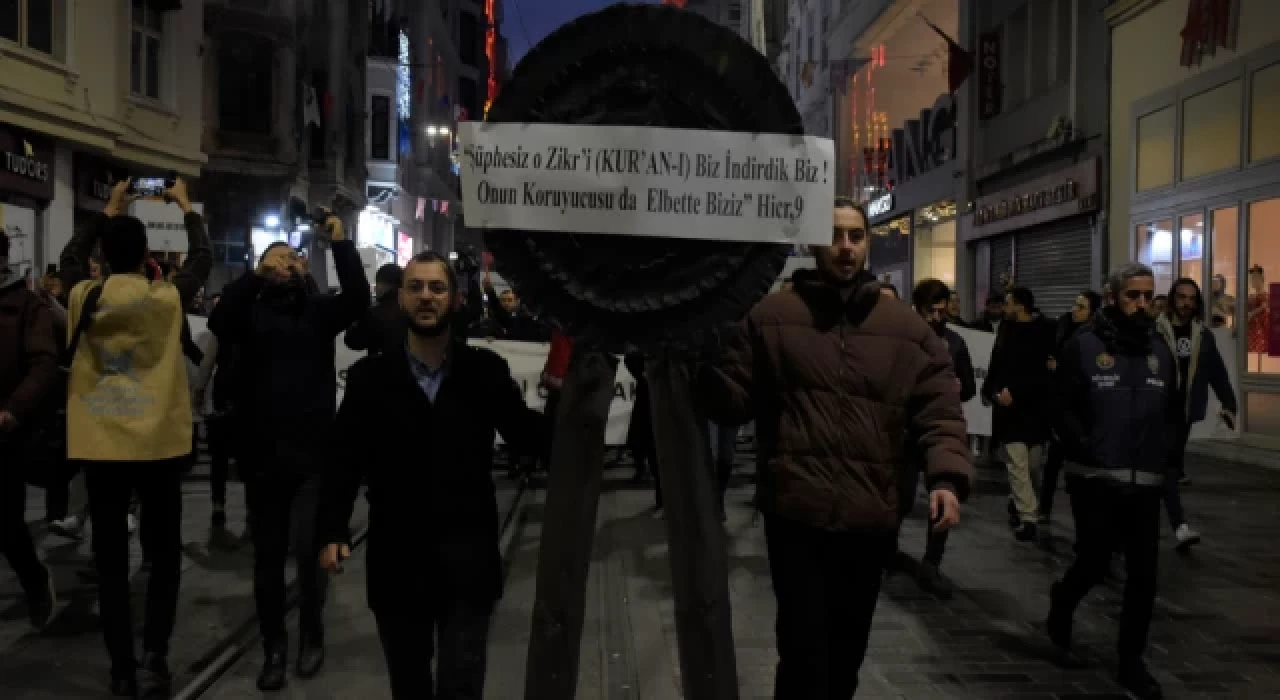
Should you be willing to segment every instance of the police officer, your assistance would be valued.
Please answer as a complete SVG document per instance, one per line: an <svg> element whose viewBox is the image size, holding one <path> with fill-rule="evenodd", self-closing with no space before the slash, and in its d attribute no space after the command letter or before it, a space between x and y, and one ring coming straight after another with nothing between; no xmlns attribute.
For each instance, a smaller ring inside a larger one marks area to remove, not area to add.
<svg viewBox="0 0 1280 700"><path fill-rule="evenodd" d="M1047 631L1052 641L1063 650L1070 650L1073 611L1091 588L1102 581L1115 548L1123 548L1127 570L1118 642L1119 684L1141 700L1161 699L1163 692L1143 662L1156 592L1157 560L1161 503L1177 416L1176 367L1168 345L1160 340L1148 311L1154 300L1154 274L1148 266L1130 262L1113 272L1108 282L1112 300L1066 344L1059 359L1057 377L1061 404L1056 426L1062 444L1077 533L1076 560L1060 581L1052 586Z"/></svg>

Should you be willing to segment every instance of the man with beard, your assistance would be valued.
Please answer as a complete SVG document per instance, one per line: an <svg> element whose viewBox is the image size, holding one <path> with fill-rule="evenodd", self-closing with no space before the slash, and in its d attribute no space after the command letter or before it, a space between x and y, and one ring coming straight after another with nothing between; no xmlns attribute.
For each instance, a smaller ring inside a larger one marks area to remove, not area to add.
<svg viewBox="0 0 1280 700"><path fill-rule="evenodd" d="M865 270L869 232L865 212L848 198L836 198L831 245L813 247L818 270L795 273L793 290L769 295L752 309L743 323L715 349L718 358L698 371L699 395L711 420L736 426L755 420L758 445L758 506L764 516L767 552L777 605L778 664L774 697L834 700L854 697L884 570L893 555L898 525L897 484L909 436L924 460L933 527L940 532L955 525L972 476L961 403L946 345L909 306L881 296L879 281Z"/></svg>
<svg viewBox="0 0 1280 700"><path fill-rule="evenodd" d="M970 325L973 329L991 333L996 333L1005 317L1004 305L1005 297L1000 293L994 292L987 297L985 308L980 317Z"/></svg>
<svg viewBox="0 0 1280 700"><path fill-rule="evenodd" d="M952 293L945 283L933 278L923 280L913 289L912 302L914 308L936 334L946 342L951 364L956 375L955 388L962 403L972 399L976 392L976 382L973 366L966 343L959 335L948 327ZM952 585L939 571L949 531L928 530L925 551L918 572L917 580L922 589L948 600L952 595ZM905 520L915 503L916 487L923 464L923 455L918 454L913 445L908 444L905 469L899 479L899 516Z"/></svg>
<svg viewBox="0 0 1280 700"><path fill-rule="evenodd" d="M1056 377L1060 410L1056 411L1057 431L1063 447L1077 533L1076 560L1061 580L1052 586L1047 631L1051 640L1064 651L1071 648L1073 611L1091 588L1102 581L1117 545L1123 548L1127 572L1118 640L1120 685L1142 700L1160 699L1163 693L1143 662L1156 592L1160 503L1171 460L1170 449L1182 410L1177 393L1177 367L1169 347L1158 337L1148 310L1154 298L1154 274L1149 266L1130 262L1111 274L1109 289L1113 290L1113 304L1105 307L1067 343L1058 360Z"/></svg>
<svg viewBox="0 0 1280 700"><path fill-rule="evenodd" d="M300 641L296 672L304 679L316 675L324 661L322 605L325 576L314 564L319 546L314 529L320 475L329 467L332 429L336 408L335 338L367 311L370 290L354 243L345 238L341 222L331 214L325 223L342 292L336 295L309 294L298 254L284 243L273 243L262 255L257 269L228 285L207 326L220 342L235 345L242 359L233 378L234 434L238 440L237 463L246 484L254 554L254 593L265 650L265 663L257 681L258 689L271 692L285 686L288 644L285 629L285 566L290 547L291 517L297 507L299 527L293 538L300 584Z"/></svg>
<svg viewBox="0 0 1280 700"><path fill-rule="evenodd" d="M403 332L403 322L398 300L398 292L401 286L402 272L400 267L394 263L387 263L378 268L375 275L375 302L365 315L348 329L344 337L344 342L348 348L357 351L367 351L371 354L378 354L395 345L397 340Z"/></svg>
<svg viewBox="0 0 1280 700"><path fill-rule="evenodd" d="M1205 419L1210 386L1222 405L1221 418L1228 427L1234 428L1237 403L1225 364L1217 348L1213 334L1204 324L1205 303L1195 280L1183 277L1174 282L1169 293L1172 312L1166 312L1157 318L1156 325L1160 335L1177 359L1178 379L1176 387L1180 406L1178 428L1170 460L1172 469L1166 482L1165 503L1167 512L1180 551L1186 551L1200 542L1200 535L1187 524L1179 490L1180 484L1184 478L1185 449L1192 424Z"/></svg>
<svg viewBox="0 0 1280 700"><path fill-rule="evenodd" d="M398 700L483 698L489 620L502 586L499 521L491 472L495 430L510 444L541 452L546 448L538 414L528 408L505 360L491 350L469 346L453 320L461 301L456 274L445 259L433 252L422 252L407 265L398 298L409 332L401 337L398 349L360 360L350 370L337 425L339 455L325 484L320 524L327 545L321 555L321 567L335 571L350 553L348 525L360 484L365 482L370 506L367 569L368 604L374 613L389 672L392 696ZM409 435L425 449L413 450L395 440L368 440L374 434ZM436 684L432 683L431 660L436 650Z"/></svg>

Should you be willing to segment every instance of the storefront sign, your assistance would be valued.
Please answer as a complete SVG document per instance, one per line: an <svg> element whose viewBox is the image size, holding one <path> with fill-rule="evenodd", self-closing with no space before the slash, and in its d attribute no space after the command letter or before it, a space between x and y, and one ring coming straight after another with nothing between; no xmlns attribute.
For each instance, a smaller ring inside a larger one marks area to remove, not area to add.
<svg viewBox="0 0 1280 700"><path fill-rule="evenodd" d="M995 32L981 34L979 41L979 114L982 119L989 119L1001 113L1002 107L1002 91L1000 53L1000 34Z"/></svg>
<svg viewBox="0 0 1280 700"><path fill-rule="evenodd" d="M73 160L76 189L75 208L91 211L102 211L109 200L112 188L118 180L128 176L127 167L115 166L104 160L90 155L76 153Z"/></svg>
<svg viewBox="0 0 1280 700"><path fill-rule="evenodd" d="M867 210L868 217L872 219L882 216L892 211L894 206L894 199L892 193L887 193L869 202Z"/></svg>
<svg viewBox="0 0 1280 700"><path fill-rule="evenodd" d="M890 151L889 176L893 185L900 185L943 165L955 158L956 146L956 121L957 111L954 97L948 93L937 98L933 107L921 111L919 120L908 120L903 127L893 131Z"/></svg>
<svg viewBox="0 0 1280 700"><path fill-rule="evenodd" d="M1098 159L1094 158L1054 174L1035 179L1022 186L980 198L976 202L971 222L976 238L1043 223L1078 214L1095 211L1098 207Z"/></svg>
<svg viewBox="0 0 1280 700"><path fill-rule="evenodd" d="M0 124L0 190L24 195L41 200L51 200L54 196L54 142L50 139Z"/></svg>

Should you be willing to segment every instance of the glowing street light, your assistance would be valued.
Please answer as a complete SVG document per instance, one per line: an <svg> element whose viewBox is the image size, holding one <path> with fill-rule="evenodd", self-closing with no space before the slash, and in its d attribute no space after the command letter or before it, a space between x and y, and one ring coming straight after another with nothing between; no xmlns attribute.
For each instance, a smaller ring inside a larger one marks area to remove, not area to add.
<svg viewBox="0 0 1280 700"><path fill-rule="evenodd" d="M265 225L268 229L274 229L278 227L280 223L279 217L273 214L266 216L264 221Z"/></svg>

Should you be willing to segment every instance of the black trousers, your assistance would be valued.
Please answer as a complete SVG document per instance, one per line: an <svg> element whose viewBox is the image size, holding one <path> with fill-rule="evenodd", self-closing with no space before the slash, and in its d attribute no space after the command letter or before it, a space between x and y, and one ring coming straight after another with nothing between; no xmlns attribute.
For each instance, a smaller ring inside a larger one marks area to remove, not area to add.
<svg viewBox="0 0 1280 700"><path fill-rule="evenodd" d="M85 462L86 487L88 491L94 561L99 575L100 618L114 678L132 677L136 663L130 598L129 563L130 538L126 520L135 492L141 505L140 540L144 544L151 566L146 595L142 650L166 656L176 614L180 583L182 502L181 481L184 458L150 462Z"/></svg>
<svg viewBox="0 0 1280 700"><path fill-rule="evenodd" d="M316 523L320 484L319 478L295 474L255 472L255 476L246 480L249 514L252 520L250 531L254 547L254 594L262 636L266 646L271 647L284 643L287 638L285 627L285 572L291 544L295 554L300 597L299 604L301 633L308 640L318 644L323 642L323 602L328 579L326 572L319 568L318 557L322 544L317 541Z"/></svg>
<svg viewBox="0 0 1280 700"><path fill-rule="evenodd" d="M6 455L0 467L0 552L8 560L24 591L29 594L47 585L47 571L39 559L25 519L27 487L23 465ZM0 443L0 449L17 449L8 444Z"/></svg>
<svg viewBox="0 0 1280 700"><path fill-rule="evenodd" d="M917 482L921 479L922 467L918 460L908 459L900 473L898 495L898 514L900 523L913 511L916 498ZM926 542L923 560L936 566L940 566L945 550L950 531L934 532L931 521L926 529Z"/></svg>
<svg viewBox="0 0 1280 700"><path fill-rule="evenodd" d="M374 613L388 669L393 699L398 700L482 700L486 669L488 633L493 607L458 601L442 604L433 595L423 594L416 598ZM437 650L436 683L432 680L431 661Z"/></svg>
<svg viewBox="0 0 1280 700"><path fill-rule="evenodd" d="M1178 426L1174 448L1171 455L1171 466L1166 481L1163 495L1166 512L1171 526L1175 531L1181 525L1186 523L1185 512L1181 497L1179 479L1185 472L1185 453L1191 427L1189 423L1184 422Z"/></svg>
<svg viewBox="0 0 1280 700"><path fill-rule="evenodd" d="M210 469L211 499L213 504L225 507L229 467L232 449L231 436L231 418L223 413L207 417L205 422L211 463Z"/></svg>
<svg viewBox="0 0 1280 700"><path fill-rule="evenodd" d="M774 700L851 700L858 688L858 671L864 659L884 569L893 550L893 533L830 532L813 528L773 515L765 515L765 533L771 576L777 604L776 630L779 656Z"/></svg>
<svg viewBox="0 0 1280 700"><path fill-rule="evenodd" d="M1058 482L1064 463L1064 456L1061 444L1057 439L1050 439L1046 458L1042 473L1042 479L1039 497L1039 515L1044 518L1050 518L1056 495Z"/></svg>
<svg viewBox="0 0 1280 700"><path fill-rule="evenodd" d="M1139 490L1097 478L1073 481L1070 492L1076 524L1076 559L1061 581L1054 604L1072 611L1094 586L1102 581L1109 568L1113 553L1119 548L1125 553L1126 572L1118 644L1120 664L1139 662L1146 648L1157 587L1159 527L1162 490L1151 488Z"/></svg>

